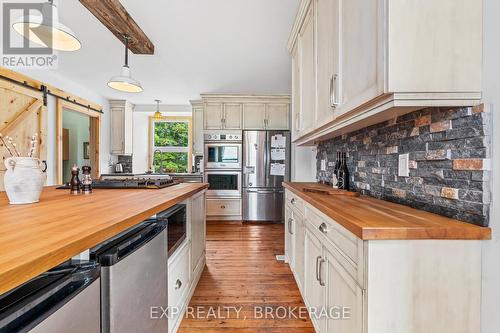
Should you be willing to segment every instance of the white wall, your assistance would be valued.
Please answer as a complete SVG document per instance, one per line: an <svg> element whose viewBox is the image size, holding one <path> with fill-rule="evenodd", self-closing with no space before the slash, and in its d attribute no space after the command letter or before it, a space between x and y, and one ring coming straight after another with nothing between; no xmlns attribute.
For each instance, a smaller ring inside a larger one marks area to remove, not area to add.
<svg viewBox="0 0 500 333"><path fill-rule="evenodd" d="M292 143L291 162L291 181L300 182L316 182L316 154L317 150L316 147L299 147Z"/></svg>
<svg viewBox="0 0 500 333"><path fill-rule="evenodd" d="M483 98L485 105L485 109L489 111L492 118L492 181L491 185L492 193L492 203L490 213L490 226L493 231L493 240L483 242L483 279L481 333L496 333L500 331L500 113L500 66L500 21L498 16L500 12L500 0L483 0L484 23L483 70Z"/></svg>
<svg viewBox="0 0 500 333"><path fill-rule="evenodd" d="M143 173L149 170L148 160L149 162L149 117L153 115L156 109L156 105L136 105L134 109L133 120L133 154L132 159L133 169L133 173ZM183 116L191 116L191 109L190 105L161 105L160 110L164 116L170 116L174 117Z"/></svg>
<svg viewBox="0 0 500 333"><path fill-rule="evenodd" d="M97 91L91 90L76 83L69 78L63 77L55 72L48 70L17 70L17 71L37 80L41 81L80 97L102 105L104 113L101 118L101 135L100 158L100 167L101 173L108 173L110 170L109 165L110 155L109 151L110 146L109 135L110 124L109 105L107 100ZM52 96L48 96L47 106L48 114L48 129L47 146L47 162L48 166L47 173L47 185L54 185L56 181L56 98Z"/></svg>

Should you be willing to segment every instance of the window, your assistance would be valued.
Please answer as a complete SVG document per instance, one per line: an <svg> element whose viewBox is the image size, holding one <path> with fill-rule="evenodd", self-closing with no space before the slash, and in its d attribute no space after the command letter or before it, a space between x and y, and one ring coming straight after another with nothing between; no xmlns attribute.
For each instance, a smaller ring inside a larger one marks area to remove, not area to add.
<svg viewBox="0 0 500 333"><path fill-rule="evenodd" d="M151 143L150 161L151 169L155 172L180 173L190 172L191 168L191 117L163 117L159 120L151 118L151 133L150 137Z"/></svg>

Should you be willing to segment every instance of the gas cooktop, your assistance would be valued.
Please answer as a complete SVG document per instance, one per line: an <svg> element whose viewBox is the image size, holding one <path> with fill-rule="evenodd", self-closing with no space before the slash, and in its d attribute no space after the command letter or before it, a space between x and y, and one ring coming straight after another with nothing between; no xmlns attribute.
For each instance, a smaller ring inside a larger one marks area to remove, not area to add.
<svg viewBox="0 0 500 333"><path fill-rule="evenodd" d="M121 175L103 175L100 179L93 182L92 187L96 189L160 189L180 184L167 175L141 175L123 174ZM58 187L58 189L69 189L69 184L65 184L64 186Z"/></svg>

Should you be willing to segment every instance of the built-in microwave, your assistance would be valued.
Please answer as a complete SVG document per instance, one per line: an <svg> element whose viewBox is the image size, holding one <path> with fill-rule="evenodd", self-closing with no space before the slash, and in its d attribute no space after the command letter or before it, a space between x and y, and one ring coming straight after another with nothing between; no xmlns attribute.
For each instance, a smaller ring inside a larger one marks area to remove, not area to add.
<svg viewBox="0 0 500 333"><path fill-rule="evenodd" d="M218 197L241 197L242 175L241 171L235 170L205 170L204 175L204 182L208 183L209 187L207 191L207 196Z"/></svg>
<svg viewBox="0 0 500 333"><path fill-rule="evenodd" d="M204 162L205 169L241 169L242 165L242 150L241 133L205 133L204 137L205 141Z"/></svg>

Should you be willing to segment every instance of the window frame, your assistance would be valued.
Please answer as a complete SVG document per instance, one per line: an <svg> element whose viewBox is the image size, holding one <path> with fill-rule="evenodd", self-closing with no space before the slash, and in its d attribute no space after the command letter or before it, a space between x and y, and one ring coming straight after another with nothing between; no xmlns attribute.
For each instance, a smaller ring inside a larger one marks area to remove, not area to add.
<svg viewBox="0 0 500 333"><path fill-rule="evenodd" d="M149 148L148 152L149 158L149 164L150 170L154 171L153 166L153 158L155 150L159 150L162 152L183 153L187 153L187 158L188 166L187 171L189 174L192 170L192 146L193 142L192 121L192 116L163 116L157 119L151 116L149 118ZM188 123L188 147L158 147L154 145L154 127L156 122L181 122Z"/></svg>

